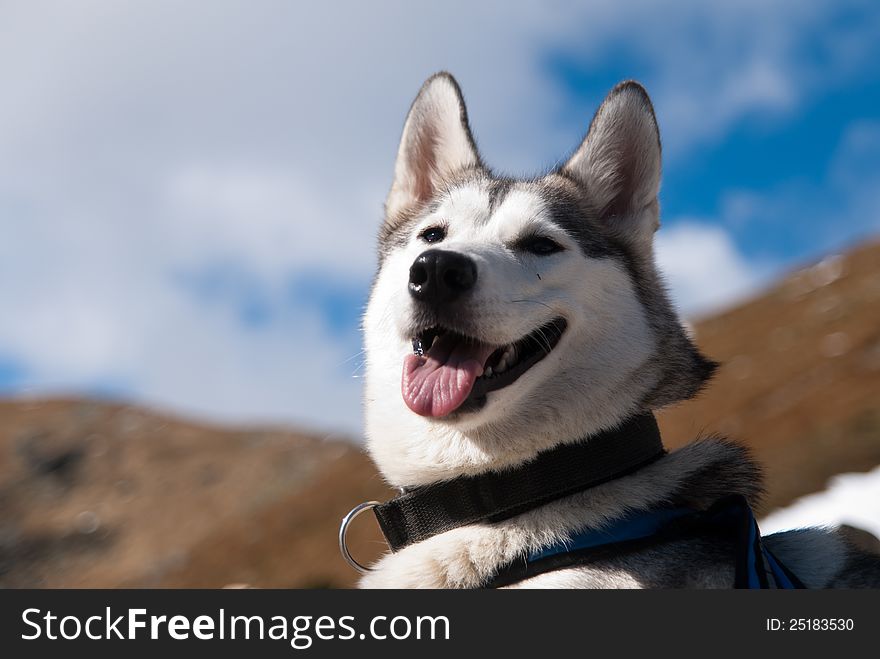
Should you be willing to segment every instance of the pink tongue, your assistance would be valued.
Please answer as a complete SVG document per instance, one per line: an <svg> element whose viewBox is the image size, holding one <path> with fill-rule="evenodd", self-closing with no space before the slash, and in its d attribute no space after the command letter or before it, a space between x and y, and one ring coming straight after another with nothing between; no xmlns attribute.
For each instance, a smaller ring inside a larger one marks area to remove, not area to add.
<svg viewBox="0 0 880 659"><path fill-rule="evenodd" d="M409 354L404 361L402 377L402 393L404 401L413 412L423 416L442 417L456 410L468 397L476 380L483 372L485 362L494 351L493 347L483 344L458 340L447 333L437 338L425 356Z"/></svg>

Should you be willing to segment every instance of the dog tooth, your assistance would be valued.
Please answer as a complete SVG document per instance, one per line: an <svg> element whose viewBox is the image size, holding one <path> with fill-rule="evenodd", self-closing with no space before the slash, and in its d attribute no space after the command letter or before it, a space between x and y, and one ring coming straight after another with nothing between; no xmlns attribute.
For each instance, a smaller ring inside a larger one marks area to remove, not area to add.
<svg viewBox="0 0 880 659"><path fill-rule="evenodd" d="M483 374L484 377L492 377L493 373L493 368L491 367L487 367L489 368L486 368Z"/></svg>

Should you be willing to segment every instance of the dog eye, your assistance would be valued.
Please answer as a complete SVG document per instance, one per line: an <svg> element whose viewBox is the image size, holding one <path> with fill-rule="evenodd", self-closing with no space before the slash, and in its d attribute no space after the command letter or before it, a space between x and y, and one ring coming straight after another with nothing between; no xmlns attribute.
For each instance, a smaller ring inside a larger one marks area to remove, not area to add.
<svg viewBox="0 0 880 659"><path fill-rule="evenodd" d="M540 236L535 236L524 240L520 244L520 248L533 254L541 256L549 255L563 250L564 248L552 239Z"/></svg>
<svg viewBox="0 0 880 659"><path fill-rule="evenodd" d="M434 243L442 241L446 235L445 229L441 227L430 227L422 232L419 236L422 240L428 243Z"/></svg>

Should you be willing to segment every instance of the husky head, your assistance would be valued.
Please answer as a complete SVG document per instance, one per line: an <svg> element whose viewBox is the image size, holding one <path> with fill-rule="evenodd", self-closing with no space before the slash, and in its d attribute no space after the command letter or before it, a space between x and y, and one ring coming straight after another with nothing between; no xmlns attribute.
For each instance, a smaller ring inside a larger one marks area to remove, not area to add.
<svg viewBox="0 0 880 659"><path fill-rule="evenodd" d="M661 166L659 133L649 96L637 82L622 82L609 93L594 117L585 138L564 165L537 179L517 180L494 176L482 161L472 136L459 86L451 76L442 72L428 79L412 105L403 130L380 238L379 267L364 320L366 357L366 425L369 449L385 477L396 486L408 486L515 465L558 443L574 440L616 423L629 414L692 397L709 378L714 367L691 343L668 299L653 262L653 234L659 226L658 194Z"/></svg>

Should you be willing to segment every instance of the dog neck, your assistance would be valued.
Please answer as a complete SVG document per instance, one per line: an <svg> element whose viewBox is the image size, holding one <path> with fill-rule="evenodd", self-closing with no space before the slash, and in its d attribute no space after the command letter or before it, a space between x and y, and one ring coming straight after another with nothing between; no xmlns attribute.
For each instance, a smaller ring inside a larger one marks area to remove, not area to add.
<svg viewBox="0 0 880 659"><path fill-rule="evenodd" d="M562 444L544 452L516 468L462 477L406 489L402 495L373 509L391 549L397 551L408 545L461 526L487 521L498 522L631 473L657 460L665 454L658 426L650 412L636 415L609 429L583 437L580 442Z"/></svg>

